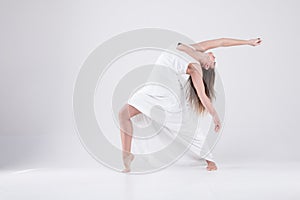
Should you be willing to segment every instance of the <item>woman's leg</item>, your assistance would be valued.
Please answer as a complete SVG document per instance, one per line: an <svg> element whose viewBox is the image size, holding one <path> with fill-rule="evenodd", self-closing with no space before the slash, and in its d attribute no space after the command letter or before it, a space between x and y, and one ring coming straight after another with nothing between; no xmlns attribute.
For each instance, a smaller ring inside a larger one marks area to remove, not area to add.
<svg viewBox="0 0 300 200"><path fill-rule="evenodd" d="M134 158L133 154L131 154L131 146L133 129L131 120L129 119L132 117L140 113L141 112L134 107L128 104L125 104L121 109L119 112L120 133L121 135L122 144L123 158L123 162L125 167L124 172L129 172L130 170L130 166L131 162Z"/></svg>
<svg viewBox="0 0 300 200"><path fill-rule="evenodd" d="M208 144L209 143L205 141L207 140L205 140L202 145L201 152L205 153L205 157L204 158L207 164L206 170L207 169L208 171L212 171L217 170L217 166L212 154L212 152L210 152L211 148Z"/></svg>

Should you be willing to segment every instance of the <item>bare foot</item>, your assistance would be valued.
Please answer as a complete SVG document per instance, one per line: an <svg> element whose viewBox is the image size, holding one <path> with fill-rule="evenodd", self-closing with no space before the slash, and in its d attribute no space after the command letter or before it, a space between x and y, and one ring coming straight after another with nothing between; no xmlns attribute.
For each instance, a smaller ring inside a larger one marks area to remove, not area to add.
<svg viewBox="0 0 300 200"><path fill-rule="evenodd" d="M123 163L125 167L125 169L121 171L124 173L126 173L130 172L131 168L130 170L131 161L132 162L134 158L134 155L132 153L128 152L123 152Z"/></svg>
<svg viewBox="0 0 300 200"><path fill-rule="evenodd" d="M206 159L207 165L206 169L209 171L212 171L217 170L217 167L215 163L211 161L207 160Z"/></svg>
<svg viewBox="0 0 300 200"><path fill-rule="evenodd" d="M122 170L122 173L129 173L130 171L130 169L128 168L126 168Z"/></svg>

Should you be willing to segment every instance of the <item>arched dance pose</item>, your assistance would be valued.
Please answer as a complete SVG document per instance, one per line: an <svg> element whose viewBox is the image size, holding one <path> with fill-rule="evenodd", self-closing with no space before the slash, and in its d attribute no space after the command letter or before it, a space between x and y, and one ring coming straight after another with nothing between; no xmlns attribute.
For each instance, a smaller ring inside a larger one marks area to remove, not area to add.
<svg viewBox="0 0 300 200"><path fill-rule="evenodd" d="M244 45L256 46L262 43L260 38L245 40L228 38L219 38L200 42L193 44L178 43L175 50L188 56L193 59L188 61L177 56L167 53L162 53L158 60L157 64L168 66L174 70L178 74L184 74L189 76L187 80L189 84L188 93L186 100L194 111L198 113L208 112L212 116L215 127L215 131L218 132L222 126L218 115L211 102L212 98L215 97L214 90L215 73L214 69L216 64L215 59L215 55L211 52L206 52L206 51L214 48ZM131 152L131 147L133 128L131 120L132 117L141 113L150 116L151 107L155 105L159 105L166 108L166 104L161 102L161 95L164 93L160 93L160 98L156 98L155 89L149 96L149 87L148 90L142 90L133 95L121 109L119 112L119 118L123 155L123 163L125 168L123 172L130 172L130 165L134 158L134 156ZM217 168L216 164L212 160L206 159L207 165L207 171L216 170ZM178 80L174 80L174 85L178 84ZM168 99L166 92L165 95L164 99Z"/></svg>

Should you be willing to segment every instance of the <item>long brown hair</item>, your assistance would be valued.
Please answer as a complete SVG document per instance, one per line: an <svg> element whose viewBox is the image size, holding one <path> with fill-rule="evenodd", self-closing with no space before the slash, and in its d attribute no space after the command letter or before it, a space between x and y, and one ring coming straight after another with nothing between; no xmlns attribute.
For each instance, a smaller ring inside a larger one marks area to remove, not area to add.
<svg viewBox="0 0 300 200"><path fill-rule="evenodd" d="M187 100L190 102L191 106L195 112L202 115L207 112L198 95L195 87L192 81L191 75L188 79L187 84L189 84L187 88ZM208 98L212 100L212 98L216 99L214 87L215 79L215 72L214 68L209 68L208 70L201 68L202 69L202 73L203 75L202 80L204 84L205 88L205 92Z"/></svg>

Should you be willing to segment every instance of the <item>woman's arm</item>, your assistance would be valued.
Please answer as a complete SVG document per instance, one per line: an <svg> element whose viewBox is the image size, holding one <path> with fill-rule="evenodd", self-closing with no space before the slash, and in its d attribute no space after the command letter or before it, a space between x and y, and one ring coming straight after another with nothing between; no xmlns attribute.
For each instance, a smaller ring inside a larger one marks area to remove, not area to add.
<svg viewBox="0 0 300 200"><path fill-rule="evenodd" d="M199 51L196 51L198 50L194 48L182 43L180 43L177 47L176 49L184 52L196 60L202 65L204 66L209 65L209 66L213 64L213 62L207 54Z"/></svg>
<svg viewBox="0 0 300 200"><path fill-rule="evenodd" d="M201 73L196 70L192 70L194 71L190 72L190 75L192 79L193 85L195 86L198 96L200 99L203 105L211 115L212 116L218 115L212 104L210 100L207 96L205 92L205 87L203 82Z"/></svg>
<svg viewBox="0 0 300 200"><path fill-rule="evenodd" d="M200 43L190 44L190 45L199 51L204 52L210 49L221 47L225 47L241 45L247 45L256 46L260 44L261 43L261 39L259 38L255 39L245 40L229 38L218 38L220 39L216 39L199 42Z"/></svg>
<svg viewBox="0 0 300 200"><path fill-rule="evenodd" d="M213 118L215 125L215 131L217 132L219 131L221 127L221 123L218 115L210 100L207 96L205 92L205 88L204 84L202 80L202 75L197 70L193 70L189 73L192 79L193 85L195 86L198 96L200 99L203 105L207 110Z"/></svg>

